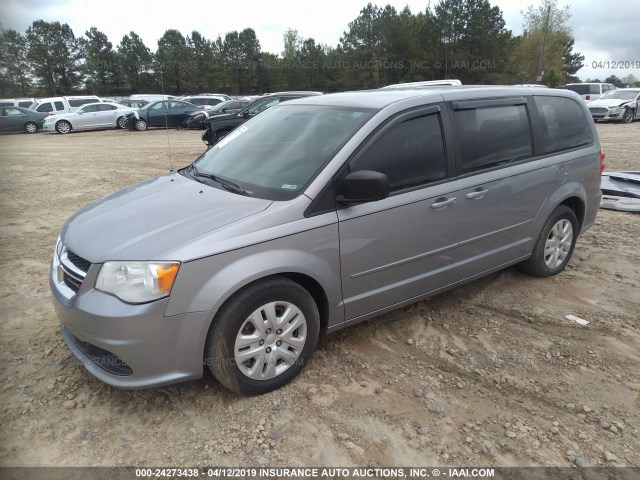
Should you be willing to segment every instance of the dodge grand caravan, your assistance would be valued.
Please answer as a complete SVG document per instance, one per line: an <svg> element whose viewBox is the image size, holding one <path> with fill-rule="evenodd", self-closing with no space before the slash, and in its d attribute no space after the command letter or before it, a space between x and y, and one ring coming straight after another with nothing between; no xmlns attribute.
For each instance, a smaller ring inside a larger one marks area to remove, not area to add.
<svg viewBox="0 0 640 480"><path fill-rule="evenodd" d="M528 273L543 277L560 273L569 261L578 235L593 225L600 201L600 176L605 162L590 114L578 95L565 90L509 87L456 87L434 90L365 91L308 97L278 105L247 121L186 167L121 191L75 213L63 226L53 257L50 281L65 343L93 375L113 386L136 388L165 385L201 377L206 366L225 387L242 394L260 394L292 381L308 362L321 334L335 331L518 263Z"/></svg>

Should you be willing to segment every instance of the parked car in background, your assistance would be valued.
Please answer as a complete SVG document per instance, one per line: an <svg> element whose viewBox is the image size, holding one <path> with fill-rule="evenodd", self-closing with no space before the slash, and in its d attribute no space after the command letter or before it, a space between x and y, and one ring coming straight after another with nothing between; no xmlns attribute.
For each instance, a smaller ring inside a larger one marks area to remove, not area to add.
<svg viewBox="0 0 640 480"><path fill-rule="evenodd" d="M102 102L100 98L96 96L62 96L60 97L51 97L38 100L32 104L29 108L42 113L56 114L69 112L76 108L89 103Z"/></svg>
<svg viewBox="0 0 640 480"><path fill-rule="evenodd" d="M180 97L177 99L199 106L212 106L220 103L226 101L231 100L225 95L196 95L192 96L186 96Z"/></svg>
<svg viewBox="0 0 640 480"><path fill-rule="evenodd" d="M163 101L165 100L150 103L139 109L127 115L125 122L125 127L134 130L143 131L150 127L172 127L181 126L188 115L198 110L198 107L192 104L178 100Z"/></svg>
<svg viewBox="0 0 640 480"><path fill-rule="evenodd" d="M287 384L309 364L320 336L367 320L517 264L528 274L546 278L562 272L570 261L578 236L593 226L601 203L600 178L605 163L597 132L586 105L572 93L560 90L511 87L455 87L396 91L373 90L308 97L275 106L249 120L186 167L115 193L79 211L66 222L56 243L49 278L64 341L89 372L110 385L128 388L155 387L202 378L206 367L228 390L247 395L263 394Z"/></svg>
<svg viewBox="0 0 640 480"><path fill-rule="evenodd" d="M615 90L616 88L613 84L607 83L570 83L561 87L575 92L581 96L583 100L590 101L611 90Z"/></svg>
<svg viewBox="0 0 640 480"><path fill-rule="evenodd" d="M111 128L124 128L126 115L136 110L122 105L104 102L97 102L84 105L71 112L50 115L45 119L43 129L49 131L56 131L61 134L67 134L74 130L108 129Z"/></svg>
<svg viewBox="0 0 640 480"><path fill-rule="evenodd" d="M38 112L21 107L14 106L12 107L0 107L0 132L18 132L23 131L27 133L35 133L42 128L46 114Z"/></svg>
<svg viewBox="0 0 640 480"><path fill-rule="evenodd" d="M587 106L594 120L615 120L624 123L630 123L635 119L640 118L640 88L629 88L627 89L620 89L606 92L598 98L587 103Z"/></svg>
<svg viewBox="0 0 640 480"><path fill-rule="evenodd" d="M205 128L205 121L209 118L213 116L225 114L235 114L251 103L249 100L228 100L192 113L187 117L183 123L184 128L202 129Z"/></svg>
<svg viewBox="0 0 640 480"><path fill-rule="evenodd" d="M22 97L24 98L6 99L0 99L0 107L9 106L18 106L24 108L29 108L32 104L36 102L36 98L30 98Z"/></svg>
<svg viewBox="0 0 640 480"><path fill-rule="evenodd" d="M125 106L136 109L141 108L151 102L144 100L127 99L125 100L120 100L119 103Z"/></svg>
<svg viewBox="0 0 640 480"><path fill-rule="evenodd" d="M600 206L602 208L633 212L640 212L640 171L624 171L622 172L603 172L601 182L602 199Z"/></svg>
<svg viewBox="0 0 640 480"><path fill-rule="evenodd" d="M251 103L236 114L226 114L213 116L205 120L206 131L202 134L202 139L205 144L210 147L214 145L234 129L252 117L274 105L294 99L312 96L322 95L322 92L306 91L293 91L291 92L280 92L267 95L258 99Z"/></svg>

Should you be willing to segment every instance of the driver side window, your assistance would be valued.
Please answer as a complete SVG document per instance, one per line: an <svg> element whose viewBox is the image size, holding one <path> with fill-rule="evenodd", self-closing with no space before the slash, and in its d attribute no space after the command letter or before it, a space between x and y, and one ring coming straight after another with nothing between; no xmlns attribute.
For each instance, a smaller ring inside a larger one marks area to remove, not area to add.
<svg viewBox="0 0 640 480"><path fill-rule="evenodd" d="M389 180L389 185L392 192L421 185L440 180L446 178L446 160L439 114L435 113L406 119L394 125L371 143L359 157L350 166L349 171L370 170L386 174Z"/></svg>

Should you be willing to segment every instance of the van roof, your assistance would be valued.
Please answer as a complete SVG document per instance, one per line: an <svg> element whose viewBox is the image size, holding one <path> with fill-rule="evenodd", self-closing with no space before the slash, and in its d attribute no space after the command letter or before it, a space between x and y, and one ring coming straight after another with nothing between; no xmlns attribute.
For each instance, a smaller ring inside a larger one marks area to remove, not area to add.
<svg viewBox="0 0 640 480"><path fill-rule="evenodd" d="M481 99L495 97L521 95L531 95L562 96L576 99L574 92L567 90L559 90L537 87L468 85L456 86L455 85L441 86L434 86L430 88L383 89L355 91L329 94L318 96L311 96L287 102L287 104L299 104L338 106L351 106L355 107L381 109L391 104L412 98L425 97L438 95L441 101L476 98Z"/></svg>

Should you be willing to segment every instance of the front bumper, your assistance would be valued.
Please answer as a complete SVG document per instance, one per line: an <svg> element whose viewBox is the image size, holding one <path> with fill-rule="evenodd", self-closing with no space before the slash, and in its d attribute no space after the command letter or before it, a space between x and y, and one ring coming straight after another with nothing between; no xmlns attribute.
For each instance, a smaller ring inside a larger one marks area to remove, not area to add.
<svg viewBox="0 0 640 480"><path fill-rule="evenodd" d="M100 265L91 266L84 281L75 294L58 282L57 267L55 257L49 279L56 311L61 323L61 332L67 346L91 374L109 385L124 388L147 388L177 383L202 377L204 348L208 330L214 312L199 312L182 314L168 317L164 315L169 298L145 304L135 305L125 303L113 296L92 288Z"/></svg>
<svg viewBox="0 0 640 480"><path fill-rule="evenodd" d="M599 107L597 108L590 108L591 115L594 120L614 120L618 121L622 120L625 110L624 108L613 109L609 108Z"/></svg>

